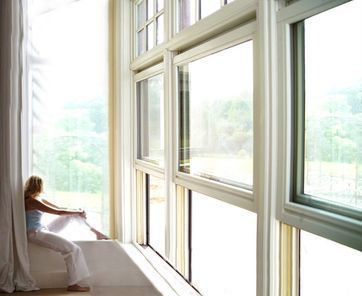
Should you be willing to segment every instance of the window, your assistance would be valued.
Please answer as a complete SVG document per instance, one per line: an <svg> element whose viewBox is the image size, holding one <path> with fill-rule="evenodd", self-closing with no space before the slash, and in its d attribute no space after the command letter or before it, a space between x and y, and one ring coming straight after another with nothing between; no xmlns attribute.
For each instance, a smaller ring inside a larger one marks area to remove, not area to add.
<svg viewBox="0 0 362 296"><path fill-rule="evenodd" d="M360 17L362 10L362 1L353 1L316 15L294 24L292 28L294 61L295 123L296 143L295 157L298 161L295 167L295 201L336 212L354 218L361 219L362 215L362 91L362 60L360 52L362 52L362 21Z"/></svg>
<svg viewBox="0 0 362 296"><path fill-rule="evenodd" d="M155 46L162 43L164 40L164 0L141 0L136 5L136 24L137 56L142 54L151 49Z"/></svg>
<svg viewBox="0 0 362 296"><path fill-rule="evenodd" d="M184 173L233 185L242 186L250 189L253 184L253 41L250 40L208 56L185 64L178 67L180 127L179 144L179 170Z"/></svg>
<svg viewBox="0 0 362 296"><path fill-rule="evenodd" d="M138 124L139 128L138 143L138 158L158 165L163 166L164 160L164 111L163 88L163 74L159 74L143 80L137 83L138 113Z"/></svg>
<svg viewBox="0 0 362 296"><path fill-rule="evenodd" d="M179 26L178 31L180 31L200 20L204 18L218 10L223 6L233 1L234 0L178 0L179 22Z"/></svg>
<svg viewBox="0 0 362 296"><path fill-rule="evenodd" d="M73 208L82 208L86 210L90 224L106 233L109 233L109 202L108 123L108 0L100 1L78 1L65 4L47 3L35 0L32 6L33 15L29 30L31 49L29 55L31 118L31 151L32 173L44 177L47 198L62 206Z"/></svg>
<svg viewBox="0 0 362 296"><path fill-rule="evenodd" d="M362 254L361 252L301 230L300 237L300 296L319 295L324 295L337 296L341 295L352 296L360 294L362 287L360 279L362 260Z"/></svg>
<svg viewBox="0 0 362 296"><path fill-rule="evenodd" d="M256 214L193 191L192 194L191 247L191 283L204 295L256 295Z"/></svg>

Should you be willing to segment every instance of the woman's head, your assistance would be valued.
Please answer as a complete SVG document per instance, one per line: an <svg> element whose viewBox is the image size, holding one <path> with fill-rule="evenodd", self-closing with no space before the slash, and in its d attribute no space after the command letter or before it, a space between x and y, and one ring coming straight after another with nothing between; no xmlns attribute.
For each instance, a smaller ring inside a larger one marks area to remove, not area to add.
<svg viewBox="0 0 362 296"><path fill-rule="evenodd" d="M26 181L25 185L24 194L24 198L27 199L27 198L36 196L43 192L43 182L41 178L37 176L32 176Z"/></svg>

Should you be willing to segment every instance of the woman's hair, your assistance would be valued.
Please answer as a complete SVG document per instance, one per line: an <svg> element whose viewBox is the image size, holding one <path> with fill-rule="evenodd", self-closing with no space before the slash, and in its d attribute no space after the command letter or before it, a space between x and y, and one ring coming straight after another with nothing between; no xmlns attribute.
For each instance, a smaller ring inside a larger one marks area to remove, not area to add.
<svg viewBox="0 0 362 296"><path fill-rule="evenodd" d="M26 199L34 195L36 195L40 194L43 190L43 181L40 177L36 176L32 176L26 181L25 185L24 194L24 198Z"/></svg>

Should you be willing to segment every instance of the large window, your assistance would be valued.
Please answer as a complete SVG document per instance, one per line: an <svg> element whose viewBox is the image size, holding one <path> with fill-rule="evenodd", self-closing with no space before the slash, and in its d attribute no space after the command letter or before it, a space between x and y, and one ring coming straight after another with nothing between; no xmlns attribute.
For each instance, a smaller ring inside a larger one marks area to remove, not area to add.
<svg viewBox="0 0 362 296"><path fill-rule="evenodd" d="M253 184L253 41L248 41L178 67L180 124L180 137L179 170L185 173L230 184L251 188Z"/></svg>
<svg viewBox="0 0 362 296"><path fill-rule="evenodd" d="M106 233L109 233L109 209L108 122L108 0L72 1L64 5L57 1L33 1L29 34L31 46L29 59L30 75L30 98L32 109L31 123L32 128L31 139L32 173L44 177L47 198L60 205L72 208L82 208L86 210L89 222Z"/></svg>
<svg viewBox="0 0 362 296"><path fill-rule="evenodd" d="M255 35L255 21L233 29L204 43L195 45L190 48L181 46L179 50L167 50L168 43L163 43L159 48L166 47L163 51L144 52L130 65L133 72L134 94L133 99L134 113L134 168L136 172L136 241L158 260L164 260L197 290L206 295L235 295L239 294L254 295L256 291L256 224L255 201L253 197L254 173L254 129L255 95L254 91ZM230 1L198 1L196 9L202 19ZM149 9L155 12L152 1L136 1L135 19L143 15ZM165 17L173 12L165 10ZM139 49L139 43L135 42L135 50Z"/></svg>
<svg viewBox="0 0 362 296"><path fill-rule="evenodd" d="M357 0L321 13L294 24L292 28L294 56L295 123L296 143L295 157L298 161L295 167L296 200L300 202L330 210L356 218L361 219L362 215L362 64L361 54L362 50L362 22L361 18L362 2Z"/></svg>

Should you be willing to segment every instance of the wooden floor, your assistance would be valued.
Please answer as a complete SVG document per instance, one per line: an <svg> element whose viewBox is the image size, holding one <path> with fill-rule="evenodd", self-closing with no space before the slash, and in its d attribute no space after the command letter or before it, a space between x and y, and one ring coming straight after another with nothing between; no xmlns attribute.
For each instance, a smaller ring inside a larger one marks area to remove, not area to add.
<svg viewBox="0 0 362 296"><path fill-rule="evenodd" d="M38 291L24 292L16 292L11 295L18 296L44 296L48 295L53 296L87 296L91 295L100 296L161 296L161 294L155 290L150 287L136 286L119 286L115 287L92 287L90 292L69 292L65 289L43 289Z"/></svg>

